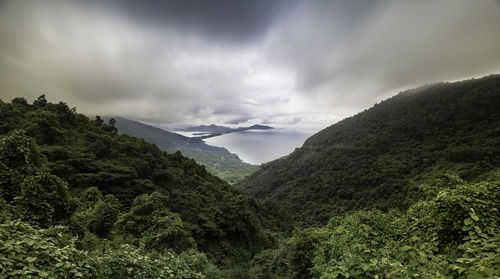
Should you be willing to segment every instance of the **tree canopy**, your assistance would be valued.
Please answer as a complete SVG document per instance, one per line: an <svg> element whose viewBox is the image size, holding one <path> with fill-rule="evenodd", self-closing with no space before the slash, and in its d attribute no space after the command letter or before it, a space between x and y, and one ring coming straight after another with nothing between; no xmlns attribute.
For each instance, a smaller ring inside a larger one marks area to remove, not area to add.
<svg viewBox="0 0 500 279"><path fill-rule="evenodd" d="M351 117L345 119L319 132L308 139L303 146L285 157L262 165L259 170L237 186L244 192L262 201L267 200L280 202L296 220L311 224L326 223L331 217L353 210L376 208L382 210L394 208L405 209L417 201L425 198L426 194L417 186L448 172L455 173L464 179L474 181L490 171L500 167L500 76L490 76L481 79L452 83L439 83L403 92Z"/></svg>
<svg viewBox="0 0 500 279"><path fill-rule="evenodd" d="M187 259L199 261L205 257L205 263L197 268L217 269L213 264L239 272L238 266L246 266L253 254L270 243L262 224L262 214L255 202L225 182L207 172L205 168L178 152L168 153L141 139L125 135L119 135L113 123L107 124L98 115L93 121L69 108L64 102L50 103L42 96L30 104L20 97L9 103L0 102L0 174L2 218L5 222L3 229L10 232L17 227L43 241L59 241L59 236L45 237L43 230L61 227L69 239L77 238L70 251L59 253L73 253L77 258L87 252L92 252L97 262L87 264L96 269L105 272L94 265L110 260L97 253L120 253L120 245L132 245L124 250L143 258L152 269L156 269L151 253L173 252L160 256L179 257L185 253ZM95 274L83 267L81 274ZM55 271L48 273L49 277L58 275ZM9 243L21 234L8 239ZM55 250L66 247L56 245ZM25 250L26 255L33 252ZM133 264L125 261L124 265ZM136 259L124 257L131 261ZM184 269L191 270L188 265Z"/></svg>

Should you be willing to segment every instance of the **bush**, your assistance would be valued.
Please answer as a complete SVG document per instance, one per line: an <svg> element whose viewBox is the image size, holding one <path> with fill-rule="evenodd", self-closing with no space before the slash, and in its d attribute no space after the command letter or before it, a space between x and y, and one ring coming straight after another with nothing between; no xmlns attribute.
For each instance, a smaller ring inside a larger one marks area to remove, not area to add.
<svg viewBox="0 0 500 279"><path fill-rule="evenodd" d="M24 220L46 227L50 225L64 221L71 216L71 211L67 183L56 176L46 173L40 173L40 174L26 177L21 184L21 190L20 195L14 198L18 214Z"/></svg>
<svg viewBox="0 0 500 279"><path fill-rule="evenodd" d="M130 210L121 216L117 224L119 232L125 240L131 243L139 243L146 248L161 251L165 249L172 249L179 252L195 247L196 245L188 230L184 226L184 224L179 215L171 212L166 208L167 204L167 197L158 192L155 192L150 195L145 194L136 198Z"/></svg>
<svg viewBox="0 0 500 279"><path fill-rule="evenodd" d="M130 245L122 245L114 249L105 251L101 253L92 255L91 260L96 267L96 278L173 278L186 279L207 278L199 272L192 270L186 262L181 260L176 254L170 252L158 253L146 253L144 250L138 249Z"/></svg>
<svg viewBox="0 0 500 279"><path fill-rule="evenodd" d="M75 240L66 227L60 226L51 227L47 229L37 229L26 223L18 220L0 224L0 278L24 277L41 278L178 278L192 279L197 278L221 278L220 271L207 260L206 256L195 251L190 251L180 255L167 251L161 253L155 252L151 253L134 247L130 245L119 245L115 247L109 243L100 243L100 249L93 252L81 251L75 247Z"/></svg>
<svg viewBox="0 0 500 279"><path fill-rule="evenodd" d="M94 268L90 264L86 253L76 249L72 241L68 242L63 236L62 232L56 233L56 238L46 236L47 230L38 230L25 223L18 221L9 221L0 225L0 278L25 277L31 276L35 278L92 278Z"/></svg>
<svg viewBox="0 0 500 279"><path fill-rule="evenodd" d="M6 201L10 203L20 192L20 184L27 175L35 175L37 171L41 168L45 160L38 150L37 146L32 139L26 136L22 130L13 130L8 134L0 138L0 186L1 192Z"/></svg>
<svg viewBox="0 0 500 279"><path fill-rule="evenodd" d="M395 212L384 213L376 210L355 212L342 217L333 217L326 227L297 231L290 241L292 245L289 247L290 267L296 278L380 278L493 278L500 276L500 216L498 211L500 207L500 176L498 172L488 179L477 183L468 183L456 178L442 181L441 190L431 199L419 202L412 206L403 214Z"/></svg>

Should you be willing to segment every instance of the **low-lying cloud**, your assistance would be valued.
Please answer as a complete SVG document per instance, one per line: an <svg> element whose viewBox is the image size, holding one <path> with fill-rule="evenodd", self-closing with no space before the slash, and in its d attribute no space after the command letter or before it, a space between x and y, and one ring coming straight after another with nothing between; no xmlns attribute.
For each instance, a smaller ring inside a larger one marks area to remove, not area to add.
<svg viewBox="0 0 500 279"><path fill-rule="evenodd" d="M62 100L86 114L117 115L155 123L226 124L239 125L261 123L286 127L323 127L363 109L404 89L442 80L456 80L500 72L500 6L498 1L337 1L194 1L37 1L0 1L0 98L5 101L21 95L31 100L44 93L52 101Z"/></svg>

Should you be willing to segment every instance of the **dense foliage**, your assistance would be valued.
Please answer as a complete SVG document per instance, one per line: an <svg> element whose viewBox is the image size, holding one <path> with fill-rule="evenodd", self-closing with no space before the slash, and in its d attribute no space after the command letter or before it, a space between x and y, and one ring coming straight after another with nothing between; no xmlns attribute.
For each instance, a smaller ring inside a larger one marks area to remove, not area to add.
<svg viewBox="0 0 500 279"><path fill-rule="evenodd" d="M284 158L262 165L259 171L251 175L238 186L245 192L259 199L279 203L299 221L315 224L325 224L331 217L353 210L377 208L383 210L394 208L405 209L416 201L425 198L425 193L417 186L449 170L468 180L473 180L500 166L500 76L490 76L481 79L452 83L441 83L407 91L380 103L365 111L332 125L309 138L303 146Z"/></svg>
<svg viewBox="0 0 500 279"><path fill-rule="evenodd" d="M216 267L208 261L204 255L194 251L188 251L180 255L169 251L157 252L149 251L129 245L113 246L105 242L100 244L100 250L88 251L79 249L72 234L63 226L55 226L48 229L41 229L35 228L26 223L19 221L9 221L0 225L0 278L183 278L187 279L196 278L216 278L221 276Z"/></svg>
<svg viewBox="0 0 500 279"><path fill-rule="evenodd" d="M232 184L240 181L241 179L257 170L257 166L243 162L236 154L230 153L227 149L208 145L200 138L190 138L141 123L136 121L115 117L116 122L115 127L118 128L119 133L127 134L135 137L142 138L148 142L155 144L161 149L168 152L172 152L181 151L183 155L194 160L198 163L205 166L209 172Z"/></svg>
<svg viewBox="0 0 500 279"><path fill-rule="evenodd" d="M328 128L308 139L304 146L285 158L266 164L240 186L246 191L261 199L260 205L179 152L169 154L141 139L118 134L114 118L107 124L99 117L92 121L62 103L51 104L42 96L29 105L22 97L8 103L0 102L0 278L335 278L500 278L500 89L500 76L450 84L439 84L405 92Z"/></svg>
<svg viewBox="0 0 500 279"><path fill-rule="evenodd" d="M51 104L42 96L30 104L20 97L9 103L0 102L0 218L3 224L0 230L1 245L0 262L4 275L21 274L50 277L66 277L69 268L74 276L109 278L137 277L142 278L188 278L220 275L219 268L238 276L244 276L245 268L254 253L272 242L262 227L262 219L255 203L225 182L207 172L204 167L178 153L168 154L141 139L118 134L112 120L108 125L99 117L92 121L62 103Z"/></svg>
<svg viewBox="0 0 500 279"><path fill-rule="evenodd" d="M428 191L433 197L415 204L402 213L395 210L385 213L378 210L358 211L335 217L324 227L297 229L291 238L283 240L283 244L279 249L265 250L254 257L251 270L254 278L499 278L500 272L500 169L482 182L474 183L467 183L456 177L445 177L430 187L423 185L424 191Z"/></svg>

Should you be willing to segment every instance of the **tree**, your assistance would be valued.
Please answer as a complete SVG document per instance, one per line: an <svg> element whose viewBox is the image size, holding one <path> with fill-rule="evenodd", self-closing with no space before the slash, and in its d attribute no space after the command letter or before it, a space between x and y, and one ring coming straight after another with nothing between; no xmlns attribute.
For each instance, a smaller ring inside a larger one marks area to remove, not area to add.
<svg viewBox="0 0 500 279"><path fill-rule="evenodd" d="M171 212L166 208L167 204L167 197L158 192L155 192L150 195L143 195L136 198L132 207L129 212L121 216L118 224L120 231L125 232L125 237L130 241L138 241L148 249L162 250L168 248L173 249L179 252L195 247L195 243L188 230L184 226L184 224L179 215Z"/></svg>
<svg viewBox="0 0 500 279"><path fill-rule="evenodd" d="M28 106L27 100L24 98L15 98L10 102L13 104L17 104L25 106Z"/></svg>
<svg viewBox="0 0 500 279"><path fill-rule="evenodd" d="M95 123L98 125L102 125L104 122L100 116L96 116L95 119Z"/></svg>
<svg viewBox="0 0 500 279"><path fill-rule="evenodd" d="M43 94L40 96L35 100L34 99L33 105L40 107L43 107L47 105L48 101L46 99L45 94Z"/></svg>
<svg viewBox="0 0 500 279"><path fill-rule="evenodd" d="M85 216L85 222L87 227L90 232L94 233L101 238L108 238L113 227L118 218L120 207L119 201L115 196L111 195L106 195L103 199L96 202L94 206L87 210Z"/></svg>
<svg viewBox="0 0 500 279"><path fill-rule="evenodd" d="M110 126L115 127L116 121L114 118L111 118L109 121L109 125L112 125Z"/></svg>
<svg viewBox="0 0 500 279"><path fill-rule="evenodd" d="M103 197L102 194L97 187L89 187L91 188L87 188L83 193L80 199L83 204L87 207L93 205L102 200Z"/></svg>
<svg viewBox="0 0 500 279"><path fill-rule="evenodd" d="M51 145L56 143L61 140L62 140L63 130L59 121L58 114L53 112L44 110L30 113L32 117L30 123L31 121L29 128L27 129L27 133L37 139L39 144L46 144Z"/></svg>
<svg viewBox="0 0 500 279"><path fill-rule="evenodd" d="M12 202L13 198L20 194L20 184L26 176L33 175L40 169L45 162L45 158L40 153L36 145L33 140L25 135L24 131L20 130L14 130L5 136L0 137L0 184L2 193L7 202Z"/></svg>
<svg viewBox="0 0 500 279"><path fill-rule="evenodd" d="M21 192L19 196L15 198L16 207L18 215L23 219L39 225L43 227L47 227L53 224L59 223L65 220L71 216L71 209L69 199L67 183L58 177L47 173L39 173L41 174L26 177L21 184Z"/></svg>

